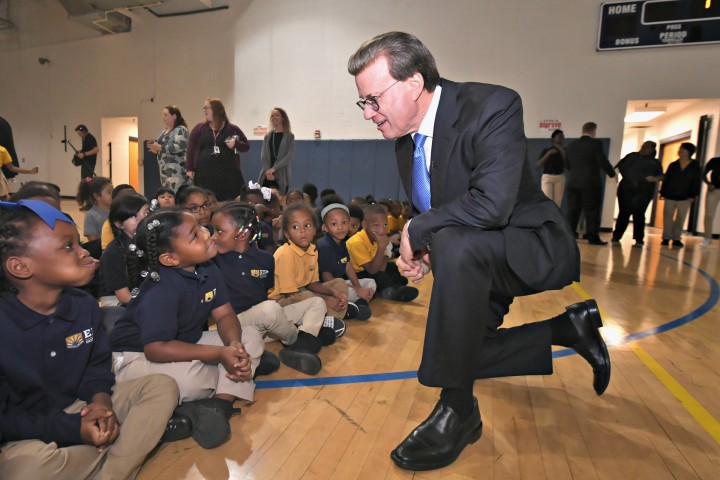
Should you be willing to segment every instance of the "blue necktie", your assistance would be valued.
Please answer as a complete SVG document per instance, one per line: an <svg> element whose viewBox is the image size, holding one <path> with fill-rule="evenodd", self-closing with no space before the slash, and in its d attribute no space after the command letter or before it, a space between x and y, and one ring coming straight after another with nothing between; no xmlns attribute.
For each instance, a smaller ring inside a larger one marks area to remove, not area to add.
<svg viewBox="0 0 720 480"><path fill-rule="evenodd" d="M413 156L412 179L412 201L414 206L422 213L430 209L431 199L430 182L430 178L425 156L424 144L427 137L419 133L414 134L415 148Z"/></svg>

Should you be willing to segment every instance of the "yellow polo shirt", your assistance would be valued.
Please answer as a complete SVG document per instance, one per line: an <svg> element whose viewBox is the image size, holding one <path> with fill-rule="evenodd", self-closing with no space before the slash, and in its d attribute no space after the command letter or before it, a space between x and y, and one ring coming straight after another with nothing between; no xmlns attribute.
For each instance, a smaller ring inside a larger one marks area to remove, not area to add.
<svg viewBox="0 0 720 480"><path fill-rule="evenodd" d="M388 224L387 231L389 235L392 232L401 232L407 220L401 215L396 218L392 214L388 214L387 219L387 226Z"/></svg>
<svg viewBox="0 0 720 480"><path fill-rule="evenodd" d="M302 288L312 283L319 281L318 257L315 245L311 244L306 251L290 242L279 247L274 254L275 263L274 286L267 295L272 299L278 299L284 294L296 293Z"/></svg>
<svg viewBox="0 0 720 480"><path fill-rule="evenodd" d="M377 243L370 240L365 230L361 230L347 240L347 247L352 265L356 272L364 271L364 265L372 261L377 253L378 249Z"/></svg>

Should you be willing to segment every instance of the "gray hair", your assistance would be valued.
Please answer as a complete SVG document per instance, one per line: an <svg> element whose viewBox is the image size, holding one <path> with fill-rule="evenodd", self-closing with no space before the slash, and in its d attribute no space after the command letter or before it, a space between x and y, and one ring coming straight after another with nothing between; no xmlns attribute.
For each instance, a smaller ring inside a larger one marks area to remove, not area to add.
<svg viewBox="0 0 720 480"><path fill-rule="evenodd" d="M435 60L431 53L423 43L413 35L402 32L389 32L377 36L363 43L359 48L350 58L348 62L348 72L355 77L360 73L371 63L381 56L387 58L390 76L396 80L403 81L409 78L416 72L420 73L424 81L424 89L429 92L433 92L440 80L440 76L436 66Z"/></svg>

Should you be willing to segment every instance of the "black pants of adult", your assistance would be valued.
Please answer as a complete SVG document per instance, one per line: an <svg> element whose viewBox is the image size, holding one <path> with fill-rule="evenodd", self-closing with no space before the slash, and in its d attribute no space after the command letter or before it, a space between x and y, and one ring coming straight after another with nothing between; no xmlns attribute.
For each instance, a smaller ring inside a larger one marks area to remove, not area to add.
<svg viewBox="0 0 720 480"><path fill-rule="evenodd" d="M384 271L380 271L372 274L366 271L357 272L358 278L371 278L375 280L376 284L376 294L378 295L385 289L391 287L395 287L407 285L408 281L406 277L402 276L394 262L388 262Z"/></svg>
<svg viewBox="0 0 720 480"><path fill-rule="evenodd" d="M617 195L618 199L619 211L613 234L613 238L618 240L623 236L628 226L631 214L633 218L633 238L640 242L644 241L645 215L646 210L652 199L655 192L654 183L649 183L646 185L633 185L626 181L621 181L619 185Z"/></svg>
<svg viewBox="0 0 720 480"><path fill-rule="evenodd" d="M424 385L447 388L467 388L477 379L524 375L544 375L552 373L551 331L547 321L532 323L510 328L500 328L515 296L537 293L512 271L506 259L506 243L504 233L499 230L489 231L466 227L447 227L433 234L431 257L434 278L427 322L422 359L418 374L419 381ZM548 265L537 268L553 269Z"/></svg>
<svg viewBox="0 0 720 480"><path fill-rule="evenodd" d="M568 218L570 229L574 232L576 232L581 213L584 211L585 215L586 229L586 238L589 240L599 240L600 210L602 191L602 187L591 187L587 188L571 188L567 190L568 204Z"/></svg>

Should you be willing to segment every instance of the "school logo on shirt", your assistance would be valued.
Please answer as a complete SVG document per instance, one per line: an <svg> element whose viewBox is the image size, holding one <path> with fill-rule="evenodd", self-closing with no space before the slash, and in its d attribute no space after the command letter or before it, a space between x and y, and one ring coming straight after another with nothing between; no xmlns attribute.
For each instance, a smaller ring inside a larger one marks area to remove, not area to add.
<svg viewBox="0 0 720 480"><path fill-rule="evenodd" d="M93 331L92 327L88 329L84 330L83 331L83 335L85 343L92 343L94 338Z"/></svg>
<svg viewBox="0 0 720 480"><path fill-rule="evenodd" d="M216 293L216 289L212 289L214 290L209 291L204 294L204 298L202 302L200 303L207 303L212 301L213 300Z"/></svg>
<svg viewBox="0 0 720 480"><path fill-rule="evenodd" d="M343 257L339 259L341 264L346 264L348 260L347 257Z"/></svg>
<svg viewBox="0 0 720 480"><path fill-rule="evenodd" d="M77 333L66 337L66 347L69 349L73 349L77 348L83 344L84 342L82 333Z"/></svg>
<svg viewBox="0 0 720 480"><path fill-rule="evenodd" d="M268 270L258 269L251 269L250 272L251 276L255 278L265 279L267 276L269 272Z"/></svg>

